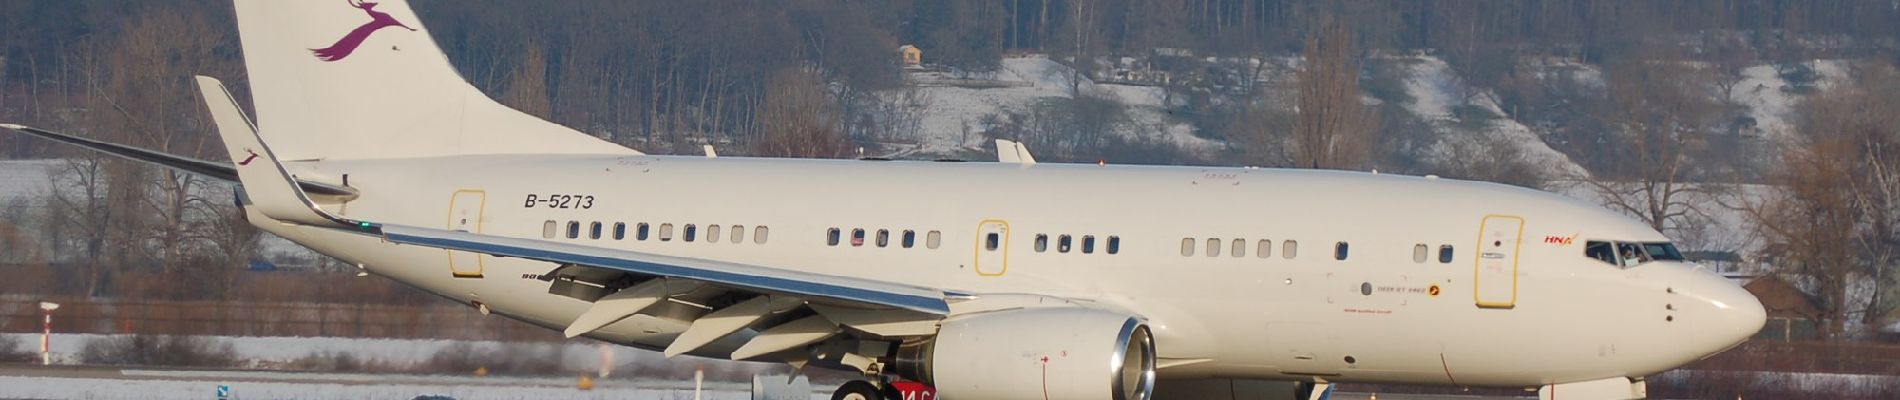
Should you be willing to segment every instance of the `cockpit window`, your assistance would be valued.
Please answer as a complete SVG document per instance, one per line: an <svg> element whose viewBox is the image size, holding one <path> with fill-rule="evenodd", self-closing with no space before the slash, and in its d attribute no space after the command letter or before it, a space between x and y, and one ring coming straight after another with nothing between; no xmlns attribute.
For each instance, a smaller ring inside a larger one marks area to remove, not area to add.
<svg viewBox="0 0 1900 400"><path fill-rule="evenodd" d="M1673 244L1666 242L1643 243L1644 250L1651 258L1656 260L1683 261L1685 259L1679 251Z"/></svg>
<svg viewBox="0 0 1900 400"><path fill-rule="evenodd" d="M1617 247L1618 260L1621 266L1626 268L1635 266L1650 261L1646 253L1642 251L1642 245L1635 243L1618 242Z"/></svg>
<svg viewBox="0 0 1900 400"><path fill-rule="evenodd" d="M1585 252L1586 256L1603 262L1612 265L1619 265L1614 247L1611 242L1599 241L1588 241L1585 247Z"/></svg>
<svg viewBox="0 0 1900 400"><path fill-rule="evenodd" d="M1654 242L1644 243L1630 242L1586 241L1585 256L1605 263L1623 268L1629 268L1649 262L1658 260L1673 261L1683 261L1684 257L1672 243L1664 242Z"/></svg>

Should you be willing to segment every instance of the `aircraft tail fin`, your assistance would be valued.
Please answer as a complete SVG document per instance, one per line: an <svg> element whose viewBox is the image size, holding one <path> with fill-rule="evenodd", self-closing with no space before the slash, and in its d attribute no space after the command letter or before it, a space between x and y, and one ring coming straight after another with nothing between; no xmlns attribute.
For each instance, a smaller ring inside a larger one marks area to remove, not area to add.
<svg viewBox="0 0 1900 400"><path fill-rule="evenodd" d="M458 74L405 0L362 1L358 0L321 1L237 0L235 9L259 124L259 135L273 144L283 161L406 158L483 154L634 154L638 152L503 106L479 91Z"/></svg>

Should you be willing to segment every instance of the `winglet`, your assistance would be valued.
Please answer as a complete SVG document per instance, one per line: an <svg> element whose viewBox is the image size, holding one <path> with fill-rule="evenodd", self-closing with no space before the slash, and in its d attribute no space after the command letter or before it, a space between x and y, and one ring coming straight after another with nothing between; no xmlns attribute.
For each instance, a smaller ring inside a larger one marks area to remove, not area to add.
<svg viewBox="0 0 1900 400"><path fill-rule="evenodd" d="M291 222L314 225L343 225L368 231L376 228L373 224L345 219L326 212L316 205L296 183L295 179L259 137L254 124L246 118L221 82L207 76L197 76L196 80L208 110L211 114L231 159L236 165L237 175L251 206L270 218Z"/></svg>
<svg viewBox="0 0 1900 400"><path fill-rule="evenodd" d="M998 161L1004 163L1013 163L1031 165L1036 163L1035 159L1026 146L1018 142L1002 139L996 139L996 144L998 157Z"/></svg>

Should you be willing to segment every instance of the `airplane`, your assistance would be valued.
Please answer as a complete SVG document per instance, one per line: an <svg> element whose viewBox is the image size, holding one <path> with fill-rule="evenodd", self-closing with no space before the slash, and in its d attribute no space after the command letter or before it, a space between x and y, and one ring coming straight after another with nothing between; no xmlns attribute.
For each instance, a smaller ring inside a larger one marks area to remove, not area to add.
<svg viewBox="0 0 1900 400"><path fill-rule="evenodd" d="M1355 172L1248 168L1037 163L1024 145L999 139L999 162L828 160L649 155L510 109L485 96L458 74L405 1L358 2L237 0L235 9L257 120L253 122L216 78L195 78L231 162L195 159L13 124L8 129L240 184L237 204L252 225L358 267L497 315L582 337L659 352L860 372L863 378L839 386L833 399L977 399L1326 398L1338 382L1533 388L1545 399L1635 399L1647 396L1644 377L1722 352L1753 336L1766 320L1760 301L1736 285L1684 259L1666 236L1623 215L1551 193L1491 183Z"/></svg>

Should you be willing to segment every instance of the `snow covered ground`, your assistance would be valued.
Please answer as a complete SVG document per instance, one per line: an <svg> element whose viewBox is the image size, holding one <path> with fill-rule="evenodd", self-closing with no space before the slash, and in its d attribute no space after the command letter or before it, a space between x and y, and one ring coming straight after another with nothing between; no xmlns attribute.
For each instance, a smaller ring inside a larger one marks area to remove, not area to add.
<svg viewBox="0 0 1900 400"><path fill-rule="evenodd" d="M1466 102L1459 94L1484 89L1467 87L1442 59L1430 56L1419 56L1408 61L1403 86L1413 102L1404 106L1412 113L1433 124L1439 133L1447 133L1450 126L1459 123L1452 108ZM1470 104L1497 116L1482 133L1517 145L1533 165L1541 165L1556 176L1588 176L1586 171L1566 155L1551 148L1527 126L1507 117L1491 96L1469 96ZM1451 157L1455 155L1441 153L1438 157Z"/></svg>
<svg viewBox="0 0 1900 400"><path fill-rule="evenodd" d="M1763 64L1743 69L1743 79L1731 89L1729 95L1731 100L1747 109L1747 115L1755 121L1756 127L1765 138L1780 144L1790 144L1796 139L1794 106L1802 100L1799 95L1791 91L1790 83L1780 76L1774 66ZM1815 88L1823 90L1830 86L1850 79L1847 60L1819 60L1810 64L1816 74Z"/></svg>
<svg viewBox="0 0 1900 400"><path fill-rule="evenodd" d="M913 139L918 146L898 155L946 155L987 148L987 139L980 133L992 128L983 122L989 115L1026 114L1040 101L1070 97L1073 91L1115 99L1128 107L1130 116L1136 127L1163 127L1158 130L1139 129L1116 133L1124 135L1154 134L1184 149L1201 150L1216 148L1219 143L1195 136L1187 125L1168 120L1164 105L1166 93L1158 87L1095 83L1082 76L1078 85L1071 85L1071 68L1042 56L1005 57L993 80L1011 84L1003 87L983 88L932 85L916 87L923 95L921 127Z"/></svg>
<svg viewBox="0 0 1900 400"><path fill-rule="evenodd" d="M416 399L431 396L461 400L503 399L508 400L533 399L695 399L690 382L654 382L602 380L591 390L578 390L571 380L562 385L521 384L413 383L235 381L212 378L151 379L71 378L36 376L0 376L0 398L40 399L151 400L188 399L194 400L217 399L220 385L228 388L227 399L238 400L259 399ZM751 399L749 388L725 385L703 392L703 399ZM813 393L812 399L830 398L828 394Z"/></svg>
<svg viewBox="0 0 1900 400"><path fill-rule="evenodd" d="M410 375L355 373L314 373L265 370L215 371L143 369L111 370L107 373L61 374L74 367L59 367L44 373L25 367L0 369L0 399L26 398L73 399L212 399L217 385L229 385L234 399L409 399L424 395L439 395L457 399L624 398L647 399L691 399L692 382L634 376L630 364L663 363L672 368L705 367L709 378L784 373L786 368L779 364L745 363L689 357L667 360L657 353L625 347L582 342L562 343L340 338L324 337L215 337L217 341L230 344L240 359L253 368L268 368L319 353L349 353L364 363L399 366L426 362L437 353L463 343L476 352L511 346L545 350L557 346L564 350L532 353L527 357L553 354L563 359L559 363L570 377L518 377L458 375ZM56 364L75 365L86 342L114 336L91 334L54 334L50 345ZM749 389L744 382L707 382L707 399L749 399ZM574 388L577 376L598 370L603 361L618 366L618 372L597 381L595 389L586 392ZM37 346L38 333L4 333L0 339Z"/></svg>

